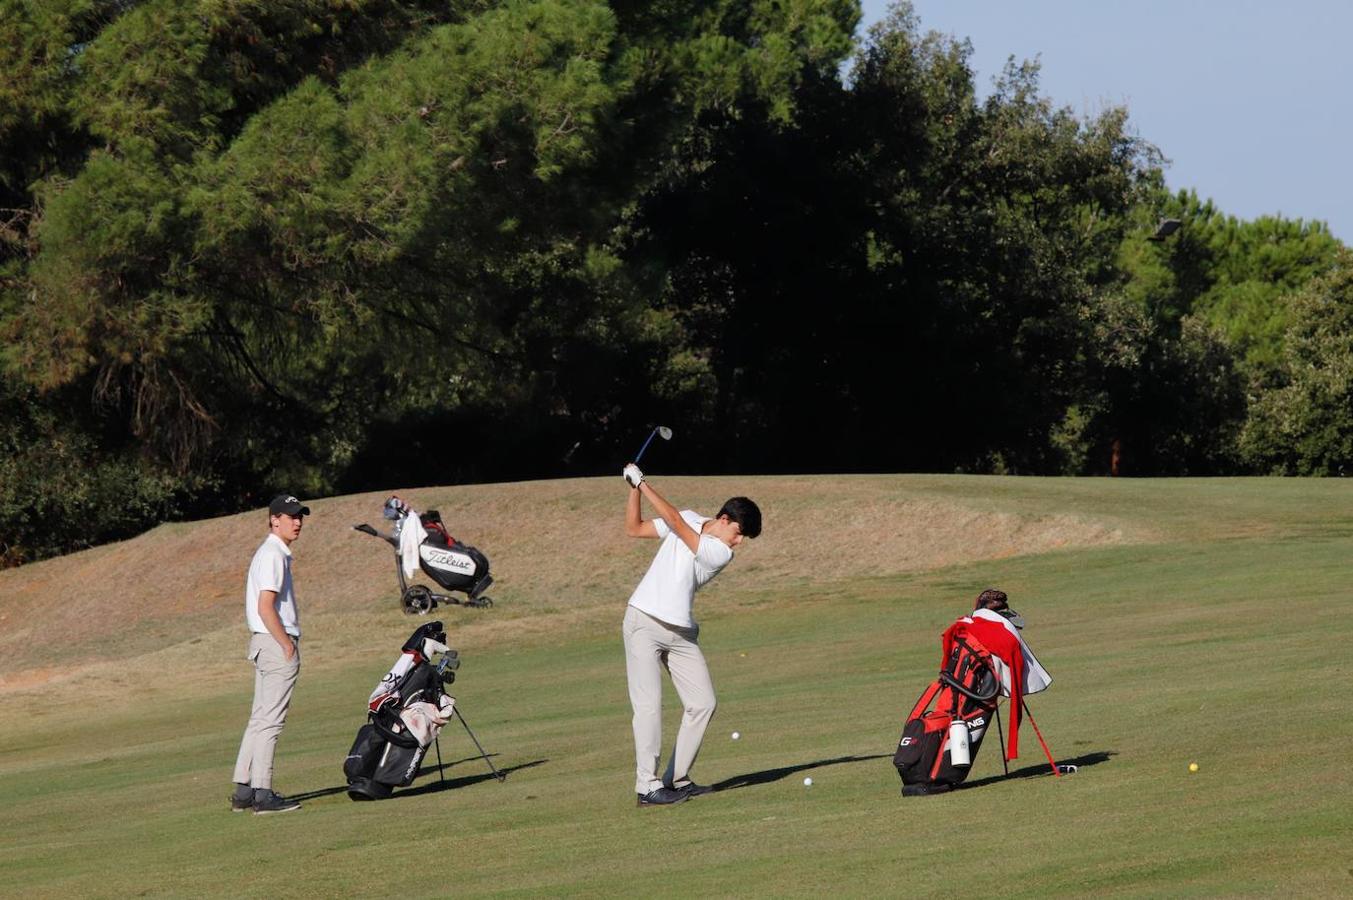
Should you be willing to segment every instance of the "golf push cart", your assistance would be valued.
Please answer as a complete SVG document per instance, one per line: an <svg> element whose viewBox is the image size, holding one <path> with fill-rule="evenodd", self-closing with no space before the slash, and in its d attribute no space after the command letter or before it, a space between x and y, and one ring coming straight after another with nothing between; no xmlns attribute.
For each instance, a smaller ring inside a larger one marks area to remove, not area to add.
<svg viewBox="0 0 1353 900"><path fill-rule="evenodd" d="M483 593L492 582L488 558L475 548L458 541L449 534L437 510L419 514L397 497L393 496L385 502L383 513L385 519L393 522L393 531L387 535L365 523L352 526L354 530L379 538L393 547L401 596L401 607L406 614L427 615L440 603L483 608L493 606L493 601ZM435 592L426 585L411 583L410 579L419 568L443 589L465 593L465 599Z"/></svg>

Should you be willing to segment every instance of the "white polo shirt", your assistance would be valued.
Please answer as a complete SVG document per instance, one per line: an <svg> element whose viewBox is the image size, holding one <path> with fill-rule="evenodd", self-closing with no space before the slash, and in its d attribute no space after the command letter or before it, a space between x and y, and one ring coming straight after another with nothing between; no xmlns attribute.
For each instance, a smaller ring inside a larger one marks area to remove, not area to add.
<svg viewBox="0 0 1353 900"><path fill-rule="evenodd" d="M695 626L692 611L695 592L707 583L734 558L730 547L713 536L700 534L702 525L710 519L689 510L682 510L679 515L699 536L699 551L695 554L661 518L652 520L661 542L651 565L629 600L629 605L665 623L682 628Z"/></svg>
<svg viewBox="0 0 1353 900"><path fill-rule="evenodd" d="M292 554L286 543L275 534L270 533L257 550L251 562L247 576L245 606L247 624L253 633L269 633L258 611L258 599L261 591L275 591L274 607L286 632L298 638L301 634L298 622L297 609L291 570Z"/></svg>

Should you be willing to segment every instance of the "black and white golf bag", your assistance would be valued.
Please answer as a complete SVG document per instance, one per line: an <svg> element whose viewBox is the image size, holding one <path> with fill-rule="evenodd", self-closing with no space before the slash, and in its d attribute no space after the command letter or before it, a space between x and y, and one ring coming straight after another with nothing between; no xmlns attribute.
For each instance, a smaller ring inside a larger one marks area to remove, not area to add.
<svg viewBox="0 0 1353 900"><path fill-rule="evenodd" d="M388 798L394 788L409 786L416 777L425 754L454 713L454 700L443 688L454 680L459 661L458 652L447 648L442 623L433 621L417 629L405 644L401 656L371 694L368 704L368 722L360 728L343 766L350 798L354 800L375 800ZM437 664L430 662L433 654L442 654Z"/></svg>
<svg viewBox="0 0 1353 900"><path fill-rule="evenodd" d="M383 539L394 547L397 573L401 594L401 607L406 614L426 615L440 603L478 607L492 607L493 601L483 594L493 582L487 557L477 549L457 540L449 534L437 509L419 514L397 497L390 497L384 505L384 517L394 523L392 534L386 536L365 523L353 526L355 530ZM414 583L410 580L419 569L445 591L463 592L465 600L434 591L426 585Z"/></svg>

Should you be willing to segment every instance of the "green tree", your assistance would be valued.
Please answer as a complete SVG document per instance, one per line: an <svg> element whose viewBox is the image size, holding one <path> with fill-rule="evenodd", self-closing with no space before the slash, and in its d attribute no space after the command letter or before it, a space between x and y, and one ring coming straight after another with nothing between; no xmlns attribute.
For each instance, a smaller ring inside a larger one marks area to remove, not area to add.
<svg viewBox="0 0 1353 900"><path fill-rule="evenodd" d="M1342 475L1353 470L1353 256L1346 250L1341 253L1333 270L1313 280L1287 300L1290 323L1284 335L1275 386L1261 393L1253 404L1241 438L1241 448L1249 464L1259 471L1275 474Z"/></svg>
<svg viewBox="0 0 1353 900"><path fill-rule="evenodd" d="M872 33L846 84L832 76L803 80L794 121L777 127L772 110L748 108L738 117L707 116L663 184L646 196L635 222L642 252L665 259L664 305L675 310L693 348L709 360L718 391L713 433L729 467L761 469L953 469L1056 471L1061 464L1051 434L1086 387L1084 347L1096 313L1094 289L1114 277L1109 260L1126 226L1123 218L1154 158L1149 147L1131 135L1121 109L1085 121L1038 95L1036 66L1013 66L987 101L976 100L967 44L924 32L905 4Z"/></svg>
<svg viewBox="0 0 1353 900"><path fill-rule="evenodd" d="M307 492L359 481L391 434L455 443L458 469L429 476L442 480L524 470L534 436L562 441L587 433L609 442L618 423L654 396L679 405L708 382L703 361L680 346L683 333L670 314L649 304L644 280L618 254L626 239L626 213L705 115L735 116L747 102L772 110L776 122L793 119L795 87L806 73L832 72L849 49L857 8L842 0L635 4L572 0L442 3L152 1L118 4L80 39L57 29L50 41L66 53L58 110L77 133L68 168L30 171L24 251L8 269L3 312L8 370L50 393L76 385L128 423L129 440L157 465L231 484L238 501L280 480ZM25 27L46 26L22 3Z"/></svg>
<svg viewBox="0 0 1353 900"><path fill-rule="evenodd" d="M1158 186L1154 198L1142 204L1135 217L1138 227L1130 231L1120 250L1119 264L1132 276L1125 289L1167 327L1176 328L1185 315L1198 314L1222 332L1238 352L1248 374L1263 379L1281 356L1282 336L1290 322L1284 297L1331 268L1341 245L1322 223L1266 216L1247 222L1221 212L1211 201L1202 202L1192 190L1170 195ZM1151 242L1156 217L1180 219L1182 228L1166 241Z"/></svg>
<svg viewBox="0 0 1353 900"><path fill-rule="evenodd" d="M134 449L116 438L121 424L108 417L72 417L71 410L80 410L86 395L78 388L59 391L55 397L41 398L35 389L0 377L0 569L130 536L151 524L178 513L187 491L182 483L144 460ZM210 487L199 483L199 491Z"/></svg>

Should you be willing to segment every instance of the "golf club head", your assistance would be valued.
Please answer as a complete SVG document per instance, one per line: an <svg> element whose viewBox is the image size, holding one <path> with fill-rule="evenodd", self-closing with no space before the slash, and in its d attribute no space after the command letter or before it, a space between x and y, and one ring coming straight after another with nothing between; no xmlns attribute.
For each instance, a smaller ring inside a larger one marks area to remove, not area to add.
<svg viewBox="0 0 1353 900"><path fill-rule="evenodd" d="M650 444L654 436L660 436L665 440L670 440L672 436L672 429L666 426L659 425L655 427L646 440L638 453L634 458L633 462L637 465Z"/></svg>

